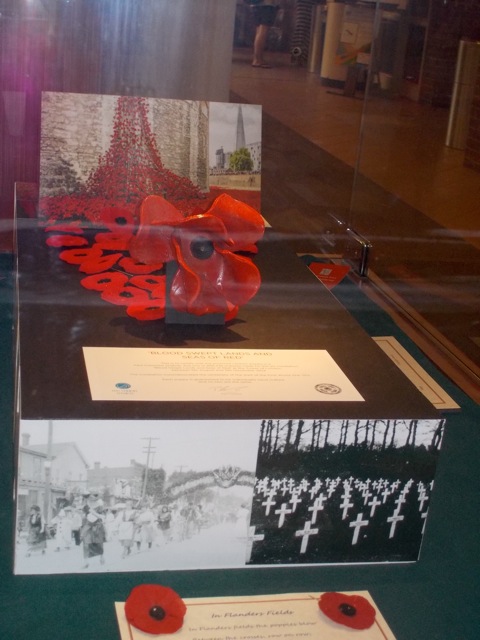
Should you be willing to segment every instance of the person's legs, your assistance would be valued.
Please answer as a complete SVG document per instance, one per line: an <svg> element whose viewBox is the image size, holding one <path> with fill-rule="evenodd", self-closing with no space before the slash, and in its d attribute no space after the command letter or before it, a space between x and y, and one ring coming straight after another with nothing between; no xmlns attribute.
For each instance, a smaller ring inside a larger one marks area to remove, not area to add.
<svg viewBox="0 0 480 640"><path fill-rule="evenodd" d="M265 64L264 62L263 55L265 49L269 27L269 26L263 24L257 25L255 36L253 48L253 57L252 66L261 66Z"/></svg>

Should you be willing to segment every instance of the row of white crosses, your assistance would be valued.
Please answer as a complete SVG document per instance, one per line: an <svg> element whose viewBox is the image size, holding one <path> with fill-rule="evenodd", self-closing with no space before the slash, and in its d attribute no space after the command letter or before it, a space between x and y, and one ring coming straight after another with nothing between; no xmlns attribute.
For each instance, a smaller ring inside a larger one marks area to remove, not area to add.
<svg viewBox="0 0 480 640"><path fill-rule="evenodd" d="M311 516L302 529L295 532L295 537L302 537L300 553L306 552L310 536L318 534L320 529L314 527L319 512L323 511L327 502L340 485L343 490L340 506L343 521L347 519L349 510L355 506L351 500L353 491L357 492L357 499L363 500L363 505L370 510L364 518L364 511L358 513L348 524L353 530L351 546L357 545L362 527L368 526L378 507L385 504L388 498L397 492L402 484L400 480L391 481L386 479L370 480L362 480L352 477L343 480L339 477L322 479L316 478L312 481L304 479L298 484L292 478L272 479L266 477L256 482L256 493L266 498L261 503L265 510L265 517L273 513L278 516L278 528L283 527L287 516L296 512L297 507L307 495L313 502L308 508ZM389 539L394 538L398 523L403 521L405 516L400 513L402 505L406 503L406 497L415 482L411 478L405 484L394 501L395 509L386 521L390 524ZM424 530L427 511L423 511L424 504L429 498L429 491L433 486L433 481L427 485L418 481L417 487L419 510L424 521L422 535ZM251 527L249 539L253 542L262 539L255 532L255 527ZM277 509L278 499L287 498Z"/></svg>

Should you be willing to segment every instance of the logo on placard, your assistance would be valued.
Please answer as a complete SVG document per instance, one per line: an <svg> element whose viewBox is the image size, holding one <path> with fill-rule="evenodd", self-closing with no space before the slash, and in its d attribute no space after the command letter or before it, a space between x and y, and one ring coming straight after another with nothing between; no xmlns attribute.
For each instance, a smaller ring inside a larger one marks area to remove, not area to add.
<svg viewBox="0 0 480 640"><path fill-rule="evenodd" d="M127 389L131 388L131 385L128 383L122 382L120 382L115 384L115 387L119 389Z"/></svg>
<svg viewBox="0 0 480 640"><path fill-rule="evenodd" d="M319 392L325 394L331 395L335 395L341 393L341 388L333 384L327 383L323 383L315 385L315 389Z"/></svg>

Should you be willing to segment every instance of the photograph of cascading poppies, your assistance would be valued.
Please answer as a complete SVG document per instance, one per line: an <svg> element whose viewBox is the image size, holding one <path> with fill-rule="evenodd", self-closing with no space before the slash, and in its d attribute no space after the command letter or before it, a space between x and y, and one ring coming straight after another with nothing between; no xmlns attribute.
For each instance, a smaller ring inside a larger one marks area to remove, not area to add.
<svg viewBox="0 0 480 640"><path fill-rule="evenodd" d="M45 225L47 246L58 250L58 259L78 268L82 275L81 286L99 293L104 301L124 307L127 315L142 321L164 319L170 302L176 321L180 314L202 316L220 314L227 321L236 316L239 308L255 295L260 285L260 275L252 259L256 251L255 243L263 236L264 222L260 214L261 110L259 106L145 98L47 92L43 94L40 166L39 213ZM170 288L174 295L167 295L166 262L176 263Z"/></svg>

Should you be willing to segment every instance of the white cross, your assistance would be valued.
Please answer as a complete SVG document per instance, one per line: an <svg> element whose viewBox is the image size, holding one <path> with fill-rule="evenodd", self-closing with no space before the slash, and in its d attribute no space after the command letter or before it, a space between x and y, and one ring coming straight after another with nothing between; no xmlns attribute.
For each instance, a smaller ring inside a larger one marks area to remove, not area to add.
<svg viewBox="0 0 480 640"><path fill-rule="evenodd" d="M293 493L290 500L289 501L292 505L292 512L295 512L296 510L297 505L302 502L302 499L298 497L298 495L297 493Z"/></svg>
<svg viewBox="0 0 480 640"><path fill-rule="evenodd" d="M395 504L397 507L396 511L399 512L402 505L403 504L406 502L406 499L401 493L395 501Z"/></svg>
<svg viewBox="0 0 480 640"><path fill-rule="evenodd" d="M354 532L352 540L352 545L355 545L358 541L359 534L361 527L369 525L369 520L362 520L363 513L358 513L356 520L349 523L349 527L354 527Z"/></svg>
<svg viewBox="0 0 480 640"><path fill-rule="evenodd" d="M343 501L340 505L340 509L342 509L342 520L345 520L347 516L348 512L349 509L354 506L353 503L349 502L349 496L345 495Z"/></svg>
<svg viewBox="0 0 480 640"><path fill-rule="evenodd" d="M254 541L255 542L264 540L264 534L255 534L255 530L256 526L249 526L247 537L246 554L246 562L250 562L252 551Z"/></svg>
<svg viewBox="0 0 480 640"><path fill-rule="evenodd" d="M285 496L289 491L288 487L286 486L286 482L284 479L282 482L282 486L281 491L283 496Z"/></svg>
<svg viewBox="0 0 480 640"><path fill-rule="evenodd" d="M328 498L330 498L332 494L333 494L336 489L337 485L335 482L330 483L330 484L328 488Z"/></svg>
<svg viewBox="0 0 480 640"><path fill-rule="evenodd" d="M318 528L311 528L311 522L307 521L305 524L304 529L295 532L295 536L298 537L302 536L302 541L300 551L301 554L305 553L306 551L310 535L314 535L318 534L319 530Z"/></svg>
<svg viewBox="0 0 480 640"><path fill-rule="evenodd" d="M256 486L258 493L263 493L265 496L269 490L269 478L267 477L257 481L257 486Z"/></svg>
<svg viewBox="0 0 480 640"><path fill-rule="evenodd" d="M368 490L364 491L362 495L364 499L364 506L368 504L367 503L370 497L372 497L373 494L367 489Z"/></svg>
<svg viewBox="0 0 480 640"><path fill-rule="evenodd" d="M310 485L309 481L304 478L301 482L299 488L299 493L308 491Z"/></svg>
<svg viewBox="0 0 480 640"><path fill-rule="evenodd" d="M423 511L423 504L429 500L429 498L426 494L422 492L418 497L419 505L419 510L420 512Z"/></svg>
<svg viewBox="0 0 480 640"><path fill-rule="evenodd" d="M381 494L383 499L382 501L384 505L385 503L387 498L390 494L390 490L387 488L385 488Z"/></svg>
<svg viewBox="0 0 480 640"><path fill-rule="evenodd" d="M261 503L262 505L266 507L265 511L265 515L268 516L270 513L270 508L276 505L276 501L272 498L274 494L270 493L268 496L266 501Z"/></svg>
<svg viewBox="0 0 480 640"><path fill-rule="evenodd" d="M280 518L279 516L278 528L281 528L283 525L285 520L285 516L292 513L292 510L288 509L287 503L282 503L280 509L275 510L274 514L279 514Z"/></svg>
<svg viewBox="0 0 480 640"><path fill-rule="evenodd" d="M312 499L321 487L322 485L322 481L317 478L316 477L314 485L311 487L310 492L310 498Z"/></svg>
<svg viewBox="0 0 480 640"><path fill-rule="evenodd" d="M372 499L368 504L371 508L370 513L370 517L373 517L375 513L376 509L376 507L382 504L382 502L375 497L373 497L373 501Z"/></svg>
<svg viewBox="0 0 480 640"><path fill-rule="evenodd" d="M393 538L395 534L396 526L398 522L404 520L404 516L403 515L399 515L398 511L394 511L393 515L391 517L387 518L387 522L390 522L391 524L389 536L389 539Z"/></svg>
<svg viewBox="0 0 480 640"><path fill-rule="evenodd" d="M312 511L312 524L316 523L317 514L319 510L320 511L324 509L323 503L327 500L327 498L322 492L315 500L312 506L308 507L308 511Z"/></svg>

